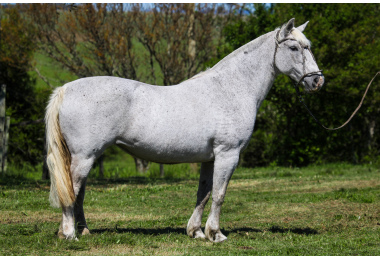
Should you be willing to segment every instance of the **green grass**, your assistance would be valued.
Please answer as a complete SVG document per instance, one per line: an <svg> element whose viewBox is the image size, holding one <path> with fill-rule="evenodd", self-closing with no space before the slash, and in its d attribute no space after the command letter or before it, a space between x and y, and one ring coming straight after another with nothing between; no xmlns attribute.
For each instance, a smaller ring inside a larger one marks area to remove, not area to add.
<svg viewBox="0 0 380 260"><path fill-rule="evenodd" d="M65 68L58 62L49 57L41 51L36 51L34 54L34 61L35 67L39 70L40 74L46 78L53 87L58 87L75 80L79 78L74 73ZM151 69L147 61L148 59L148 51L144 47L137 39L133 39L134 49L135 53L137 53L136 59L137 69L137 80L147 83L154 84L153 79L151 76ZM40 78L35 70L29 72L32 77L36 79L35 89L39 90L50 90L50 88L46 82ZM158 63L155 60L154 65L154 71L157 85L163 85L163 73L162 73ZM96 76L103 76L101 75L93 75Z"/></svg>
<svg viewBox="0 0 380 260"><path fill-rule="evenodd" d="M380 255L380 181L378 168L371 165L334 164L295 168L270 167L253 169L239 168L232 177L222 209L221 222L222 231L229 237L226 242L219 244L189 238L186 234L186 225L195 205L198 180L198 174L191 171L188 165L165 166L165 170L168 175L164 178L159 178L158 165L152 165L146 174L135 173L131 157L113 151L106 153L105 170L105 179L97 179L97 168L92 170L86 191L85 212L90 230L92 234L88 236L78 236L79 241L59 240L56 235L61 217L60 210L51 208L48 202L49 182L39 180L40 168L20 168L10 167L9 175L17 175L17 179L7 176L0 184L0 255L319 255ZM203 228L207 217L210 206L209 202L203 218Z"/></svg>
<svg viewBox="0 0 380 260"><path fill-rule="evenodd" d="M50 83L54 87L58 87L63 85L68 82L76 80L78 78L72 73L63 67L57 62L40 52L36 52L34 55L35 66L39 71ZM36 83L35 87L37 90L41 90L50 89L50 88L38 75L36 71L30 71L30 75L36 79Z"/></svg>

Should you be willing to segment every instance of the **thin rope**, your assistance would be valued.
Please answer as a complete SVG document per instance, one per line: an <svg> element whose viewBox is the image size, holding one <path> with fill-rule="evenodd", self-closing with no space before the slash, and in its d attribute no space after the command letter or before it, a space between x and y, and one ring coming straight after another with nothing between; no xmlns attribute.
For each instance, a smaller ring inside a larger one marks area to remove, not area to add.
<svg viewBox="0 0 380 260"><path fill-rule="evenodd" d="M298 87L299 83L300 85L301 80L294 86L299 99L301 103L302 103L309 113L317 123L325 129L328 130L337 130L344 127L346 125L347 125L358 111L363 103L365 97L373 81L380 72L380 71L378 72L377 72L368 85L362 98L361 101L358 106L346 122L340 126L335 128L328 128L323 125L312 113L304 102L303 98L300 93Z"/></svg>
<svg viewBox="0 0 380 260"><path fill-rule="evenodd" d="M305 74L305 59L304 50L302 50L304 75L299 79L297 83L294 84L294 87L298 96L299 100L304 106L309 113L316 122L325 129L328 130L337 130L344 127L346 125L347 125L358 111L363 103L364 99L365 98L370 87L373 81L377 76L380 72L377 72L368 85L362 98L361 101L358 106L352 114L347 121L340 126L335 128L329 128L324 126L313 114L304 102L304 100L300 92L298 87L305 77L308 77L314 75L319 75L319 73L323 71L321 70ZM293 39L285 38L279 41L278 39L280 30L277 31L275 38L275 44L276 42L275 50L273 58L273 66L276 67L275 61L277 50L279 46L279 44L288 40L292 40ZM309 47L305 47L310 51L311 55L315 62L316 62L315 58Z"/></svg>

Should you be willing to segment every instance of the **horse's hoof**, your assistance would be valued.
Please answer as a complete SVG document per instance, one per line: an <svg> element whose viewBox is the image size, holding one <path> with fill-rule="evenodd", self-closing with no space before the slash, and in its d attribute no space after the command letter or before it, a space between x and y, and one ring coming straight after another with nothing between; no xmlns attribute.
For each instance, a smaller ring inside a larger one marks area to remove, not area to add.
<svg viewBox="0 0 380 260"><path fill-rule="evenodd" d="M228 239L227 238L227 237L220 232L222 231L218 231L214 233L215 232L209 232L211 231L207 232L206 230L206 236L211 242L218 243L222 242Z"/></svg>
<svg viewBox="0 0 380 260"><path fill-rule="evenodd" d="M57 234L58 238L61 239L73 240L78 241L78 240L75 235L67 236L63 234L62 230L59 230Z"/></svg>
<svg viewBox="0 0 380 260"><path fill-rule="evenodd" d="M205 240L206 238L205 234L199 229L200 230L195 231L193 235L193 238L196 239L200 239Z"/></svg>
<svg viewBox="0 0 380 260"><path fill-rule="evenodd" d="M223 242L228 239L227 238L225 235L223 235L220 231L218 232L214 235L214 240L211 242L219 243Z"/></svg>
<svg viewBox="0 0 380 260"><path fill-rule="evenodd" d="M57 234L58 238L61 239L66 239L66 238L63 233L62 230L59 230Z"/></svg>
<svg viewBox="0 0 380 260"><path fill-rule="evenodd" d="M192 230L187 229L187 233L191 238L198 239L205 239L206 237L200 228L195 229L197 230L190 229Z"/></svg>
<svg viewBox="0 0 380 260"><path fill-rule="evenodd" d="M84 228L82 232L81 233L82 237L84 235L88 235L91 234L88 228Z"/></svg>

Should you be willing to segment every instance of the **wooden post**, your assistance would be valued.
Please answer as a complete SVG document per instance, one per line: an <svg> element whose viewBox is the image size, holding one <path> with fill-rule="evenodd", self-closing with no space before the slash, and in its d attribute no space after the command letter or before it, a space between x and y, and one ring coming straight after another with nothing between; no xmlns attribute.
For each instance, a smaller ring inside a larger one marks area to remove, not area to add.
<svg viewBox="0 0 380 260"><path fill-rule="evenodd" d="M164 177L165 173L164 175L164 165L162 164L160 164L160 177Z"/></svg>
<svg viewBox="0 0 380 260"><path fill-rule="evenodd" d="M0 168L2 177L6 176L3 170L3 164L4 146L4 142L5 132L4 134L6 120L5 115L6 110L5 112L6 90L6 85L4 84L2 84L0 90Z"/></svg>
<svg viewBox="0 0 380 260"><path fill-rule="evenodd" d="M7 115L6 120L4 134L5 135L3 141L3 148L4 150L3 155L2 166L3 176L5 175L7 168L7 161L8 145L9 133L10 121L10 117L8 116Z"/></svg>

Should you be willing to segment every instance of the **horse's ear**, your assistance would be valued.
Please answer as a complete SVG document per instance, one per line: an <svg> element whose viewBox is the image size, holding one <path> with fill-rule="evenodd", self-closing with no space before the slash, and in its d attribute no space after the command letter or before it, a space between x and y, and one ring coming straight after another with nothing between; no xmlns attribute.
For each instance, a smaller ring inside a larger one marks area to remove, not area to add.
<svg viewBox="0 0 380 260"><path fill-rule="evenodd" d="M300 31L303 32L309 22L308 20L307 22L302 25L296 28Z"/></svg>
<svg viewBox="0 0 380 260"><path fill-rule="evenodd" d="M281 28L280 34L281 38L284 38L288 36L290 32L294 27L294 24L295 18L293 18L289 20L286 25Z"/></svg>

